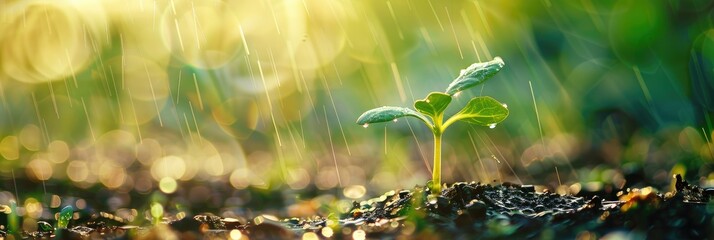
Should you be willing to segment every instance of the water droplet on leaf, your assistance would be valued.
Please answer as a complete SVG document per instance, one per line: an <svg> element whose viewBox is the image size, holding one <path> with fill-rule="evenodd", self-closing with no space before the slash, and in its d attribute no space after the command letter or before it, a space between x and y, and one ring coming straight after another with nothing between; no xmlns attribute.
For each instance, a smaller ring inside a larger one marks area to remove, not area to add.
<svg viewBox="0 0 714 240"><path fill-rule="evenodd" d="M508 108L508 105L504 103L501 105L505 108Z"/></svg>
<svg viewBox="0 0 714 240"><path fill-rule="evenodd" d="M453 94L454 97L458 97L461 93L460 91Z"/></svg>
<svg viewBox="0 0 714 240"><path fill-rule="evenodd" d="M362 125L364 126L362 127L366 128L370 125L367 123L366 123Z"/></svg>
<svg viewBox="0 0 714 240"><path fill-rule="evenodd" d="M399 120L395 118L396 119L391 120L394 122L397 122Z"/></svg>
<svg viewBox="0 0 714 240"><path fill-rule="evenodd" d="M495 123L491 124L489 126L490 129L493 129L498 125Z"/></svg>

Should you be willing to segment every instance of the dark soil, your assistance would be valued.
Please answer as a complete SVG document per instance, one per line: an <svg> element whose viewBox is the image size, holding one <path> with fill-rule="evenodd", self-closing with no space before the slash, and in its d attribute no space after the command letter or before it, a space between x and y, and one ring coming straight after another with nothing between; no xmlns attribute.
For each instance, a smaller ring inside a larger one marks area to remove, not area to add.
<svg viewBox="0 0 714 240"><path fill-rule="evenodd" d="M409 190L391 191L370 200L353 203L353 207L344 216L318 216L307 219L292 218L279 220L268 216L262 216L249 221L220 217L208 214L178 219L166 219L166 223L148 227L128 226L107 226L118 224L97 218L87 220L69 229L53 231L46 225L37 228L50 230L18 234L22 239L38 239L59 237L67 239L124 238L152 239L159 236L173 236L183 239L224 239L239 235L247 236L251 239L295 239L309 235L324 239L328 236L339 239L366 238L388 239L399 238L452 238L461 239L484 238L547 238L599 238L604 236L659 239L701 239L714 237L714 204L708 204L714 194L714 189L705 189L689 184L678 175L675 178L675 191L657 194L652 188L629 189L618 194L618 199L605 200L597 195L588 199L574 196L563 196L550 192L536 192L534 186L505 183L496 185L461 182L445 187L439 195L428 194L430 189L419 187Z"/></svg>

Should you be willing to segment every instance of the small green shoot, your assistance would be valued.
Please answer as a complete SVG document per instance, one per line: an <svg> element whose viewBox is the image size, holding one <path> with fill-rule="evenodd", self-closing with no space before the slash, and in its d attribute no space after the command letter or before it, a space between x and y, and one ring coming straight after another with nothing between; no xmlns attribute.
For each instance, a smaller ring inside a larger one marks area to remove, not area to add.
<svg viewBox="0 0 714 240"><path fill-rule="evenodd" d="M19 218L17 214L17 205L15 201L14 200L10 200L9 202L10 206L3 206L3 211L6 215L7 213L8 229L8 234L12 235L16 235L19 234Z"/></svg>
<svg viewBox="0 0 714 240"><path fill-rule="evenodd" d="M157 202L155 202L150 205L150 213L153 219L153 224L156 225L160 224L163 218L164 214L164 210L163 205Z"/></svg>
<svg viewBox="0 0 714 240"><path fill-rule="evenodd" d="M57 224L57 228L60 229L64 229L68 228L69 223L73 216L74 210L72 206L68 205L63 208L60 212L59 217Z"/></svg>
<svg viewBox="0 0 714 240"><path fill-rule="evenodd" d="M47 222L43 221L38 221L37 223L38 227L38 231L43 232L51 232L55 230L53 226Z"/></svg>
<svg viewBox="0 0 714 240"><path fill-rule="evenodd" d="M476 63L461 71L460 75L453 81L449 85L445 92L432 92L424 99L418 100L413 104L416 111L408 108L386 106L372 109L362 114L356 123L367 128L369 124L382 122L395 121L399 118L408 116L417 118L431 129L434 139L434 156L432 182L430 187L433 194L441 191L441 144L443 132L452 124L458 121L463 121L469 123L493 128L507 117L509 112L505 105L490 97L486 96L472 98L460 111L444 121L444 113L451 101L462 91L481 84L492 77L504 67L504 61L497 56L494 60L482 63Z"/></svg>

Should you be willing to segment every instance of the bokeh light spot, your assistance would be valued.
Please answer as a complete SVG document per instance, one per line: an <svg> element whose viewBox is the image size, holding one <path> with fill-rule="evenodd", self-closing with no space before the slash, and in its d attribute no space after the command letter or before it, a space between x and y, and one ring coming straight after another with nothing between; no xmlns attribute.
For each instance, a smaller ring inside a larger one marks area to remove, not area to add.
<svg viewBox="0 0 714 240"><path fill-rule="evenodd" d="M24 208L25 207L25 215L31 218L37 219L41 217L44 209L42 205L39 201L34 198L29 198L25 200Z"/></svg>
<svg viewBox="0 0 714 240"><path fill-rule="evenodd" d="M168 177L175 179L180 179L184 174L186 170L186 164L183 158L178 156L170 155L159 159L152 164L151 169L151 174L154 179L159 180Z"/></svg>
<svg viewBox="0 0 714 240"><path fill-rule="evenodd" d="M213 0L205 1L178 1L173 5L176 12L167 11L163 18L163 37L165 42L170 45L175 55L188 64L202 68L217 68L223 66L234 58L243 48L243 41L238 17L225 2Z"/></svg>
<svg viewBox="0 0 714 240"><path fill-rule="evenodd" d="M229 235L232 240L238 240L242 238L243 236L242 232L239 230L238 230L235 229L230 231Z"/></svg>
<svg viewBox="0 0 714 240"><path fill-rule="evenodd" d="M363 197L366 193L366 189L364 186L360 185L352 185L343 189L343 195L348 198L354 199L358 199Z"/></svg>
<svg viewBox="0 0 714 240"><path fill-rule="evenodd" d="M161 156L163 149L161 145L157 140L149 138L144 138L136 147L136 156L137 160L143 164L148 166Z"/></svg>
<svg viewBox="0 0 714 240"><path fill-rule="evenodd" d="M15 160L19 158L19 142L18 137L14 136L5 136L0 143L0 154L4 158L8 160Z"/></svg>
<svg viewBox="0 0 714 240"><path fill-rule="evenodd" d="M229 180L232 186L237 189L243 189L249 186L251 182L251 173L248 169L242 168L238 168L233 171L230 176Z"/></svg>
<svg viewBox="0 0 714 240"><path fill-rule="evenodd" d="M324 227L321 229L321 233L324 237L329 238L333 236L334 232L332 228L328 227Z"/></svg>
<svg viewBox="0 0 714 240"><path fill-rule="evenodd" d="M27 165L28 175L34 179L44 181L50 179L53 174L53 169L50 162L44 159L32 159Z"/></svg>
<svg viewBox="0 0 714 240"><path fill-rule="evenodd" d="M309 174L306 169L301 168L297 168L288 170L287 183L290 188L298 190L299 189L303 189L308 186L310 182L310 178Z"/></svg>
<svg viewBox="0 0 714 240"><path fill-rule="evenodd" d="M20 142L25 149L32 151L39 151L40 147L43 140L42 134L42 130L37 126L32 124L26 126L20 131L19 138Z"/></svg>
<svg viewBox="0 0 714 240"><path fill-rule="evenodd" d="M103 163L102 163L99 169L99 179L102 184L111 189L117 188L123 185L127 176L126 177L126 172L124 168L112 162L108 161Z"/></svg>
<svg viewBox="0 0 714 240"><path fill-rule="evenodd" d="M75 206L79 209L84 209L87 207L87 203L86 200L82 199L78 199L77 201L76 199Z"/></svg>
<svg viewBox="0 0 714 240"><path fill-rule="evenodd" d="M66 172L69 179L75 182L81 182L86 180L89 174L88 164L84 161L80 160L72 160L74 161L70 161L66 169Z"/></svg>
<svg viewBox="0 0 714 240"><path fill-rule="evenodd" d="M49 160L55 163L62 163L66 161L69 157L70 156L70 152L69 147L66 142L57 140L55 140L50 143L47 150Z"/></svg>
<svg viewBox="0 0 714 240"><path fill-rule="evenodd" d="M313 232L307 232L303 234L302 239L303 240L318 240L319 238L317 234Z"/></svg>
<svg viewBox="0 0 714 240"><path fill-rule="evenodd" d="M160 180L159 185L160 190L165 193L170 194L176 191L178 186L176 180L170 177L165 177Z"/></svg>
<svg viewBox="0 0 714 240"><path fill-rule="evenodd" d="M64 79L80 71L93 60L94 54L91 47L87 47L91 40L98 47L102 47L106 28L107 21L104 10L98 1L76 1L60 0L58 1L16 1L0 10L4 20L0 22L0 32L9 34L0 34L0 71L21 82L34 83Z"/></svg>
<svg viewBox="0 0 714 240"><path fill-rule="evenodd" d="M355 231L352 233L352 238L355 240L362 240L366 239L366 232L364 230L360 229Z"/></svg>

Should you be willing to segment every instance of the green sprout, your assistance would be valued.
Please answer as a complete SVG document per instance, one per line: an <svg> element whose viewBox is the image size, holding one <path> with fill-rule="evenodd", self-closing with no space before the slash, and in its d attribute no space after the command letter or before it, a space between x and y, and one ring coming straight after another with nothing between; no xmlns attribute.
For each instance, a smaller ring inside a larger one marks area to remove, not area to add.
<svg viewBox="0 0 714 240"><path fill-rule="evenodd" d="M71 206L67 205L69 206L64 207L60 212L59 217L57 224L57 228L60 229L65 229L68 227L69 223L73 216L74 210Z"/></svg>
<svg viewBox="0 0 714 240"><path fill-rule="evenodd" d="M8 219L8 233L19 236L19 224L19 218L17 212L17 204L14 200L10 200L10 206L6 208L6 212Z"/></svg>
<svg viewBox="0 0 714 240"><path fill-rule="evenodd" d="M434 138L434 156L432 182L430 187L433 193L440 193L441 183L441 145L443 132L452 124L458 121L464 121L469 123L493 128L507 117L509 112L505 105L490 97L486 96L472 98L460 111L444 121L444 112L452 100L462 91L480 84L491 78L503 68L505 62L497 56L494 60L482 63L476 63L461 71L460 75L449 85L445 92L432 92L424 99L418 100L413 104L416 111L410 108L386 106L372 109L362 114L357 120L357 124L367 127L369 124L382 122L395 121L399 118L408 116L417 118L423 122L430 128Z"/></svg>
<svg viewBox="0 0 714 240"><path fill-rule="evenodd" d="M164 214L164 208L161 204L157 202L153 202L150 206L150 213L153 219L153 224L156 225L160 224L163 218Z"/></svg>

